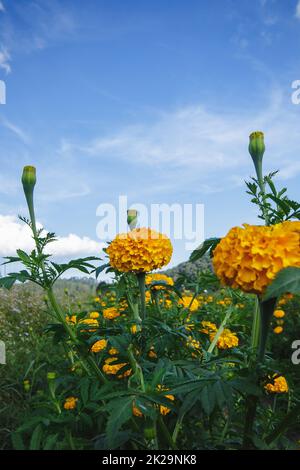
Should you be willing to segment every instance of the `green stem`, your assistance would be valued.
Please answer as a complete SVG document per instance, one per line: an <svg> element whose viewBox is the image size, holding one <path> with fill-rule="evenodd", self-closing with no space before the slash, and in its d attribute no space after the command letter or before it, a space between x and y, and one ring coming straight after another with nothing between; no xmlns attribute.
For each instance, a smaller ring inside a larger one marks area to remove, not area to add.
<svg viewBox="0 0 300 470"><path fill-rule="evenodd" d="M218 341L218 340L222 333L227 322L230 317L232 312L232 308L230 308L230 309L226 314L214 338L207 351L208 353L212 353Z"/></svg>
<svg viewBox="0 0 300 470"><path fill-rule="evenodd" d="M162 416L159 416L158 419L158 423L161 431L164 437L171 448L173 450L177 450L177 448L175 444L163 419Z"/></svg>
<svg viewBox="0 0 300 470"><path fill-rule="evenodd" d="M142 320L144 320L146 316L146 311L145 292L145 273L143 272L141 272L137 274L137 276L139 287L141 299L141 316Z"/></svg>
<svg viewBox="0 0 300 470"><path fill-rule="evenodd" d="M259 300L258 296L256 296L255 301L254 313L252 326L251 341L251 349L253 352L257 350L259 342L260 326L260 313Z"/></svg>
<svg viewBox="0 0 300 470"><path fill-rule="evenodd" d="M276 301L275 299L271 299L264 302L259 302L260 322L260 334L258 350L257 361L256 365L262 364L264 360L269 328ZM247 449L252 446L252 438L253 428L258 402L258 397L252 395L248 395L246 402L246 414L244 432L243 447Z"/></svg>

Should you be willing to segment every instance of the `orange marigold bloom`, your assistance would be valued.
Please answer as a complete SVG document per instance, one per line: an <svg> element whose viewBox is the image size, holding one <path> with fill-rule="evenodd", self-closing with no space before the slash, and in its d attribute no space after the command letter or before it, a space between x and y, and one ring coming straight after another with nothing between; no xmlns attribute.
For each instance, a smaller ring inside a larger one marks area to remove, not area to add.
<svg viewBox="0 0 300 470"><path fill-rule="evenodd" d="M103 339L97 341L92 345L91 350L92 352L97 353L105 349L107 345L107 340Z"/></svg>
<svg viewBox="0 0 300 470"><path fill-rule="evenodd" d="M242 227L234 227L228 233L220 242L214 250L213 265L216 273L223 285L227 285L234 288L239 288L245 292L258 294L262 294L281 269L292 266L300 268L300 221L287 221L271 226L255 226L246 224Z"/></svg>
<svg viewBox="0 0 300 470"><path fill-rule="evenodd" d="M287 393L289 389L286 379L282 376L279 376L274 379L273 383L270 383L266 384L264 388L269 392L272 393Z"/></svg>
<svg viewBox="0 0 300 470"><path fill-rule="evenodd" d="M279 319L284 317L285 315L285 314L284 310L280 309L276 309L273 313L273 314L276 318L280 318Z"/></svg>
<svg viewBox="0 0 300 470"><path fill-rule="evenodd" d="M110 307L103 310L103 317L106 319L112 320L120 316L120 312L114 307Z"/></svg>
<svg viewBox="0 0 300 470"><path fill-rule="evenodd" d="M174 282L172 278L166 275L157 273L155 273L147 275L145 281L147 286L151 286L151 283L160 282L167 284L165 285L173 286L174 284ZM164 289L164 288L163 284L162 286L154 286L153 289L158 290Z"/></svg>
<svg viewBox="0 0 300 470"><path fill-rule="evenodd" d="M283 327L281 326L276 326L273 330L274 333L277 334L281 334L283 331Z"/></svg>
<svg viewBox="0 0 300 470"><path fill-rule="evenodd" d="M68 410L75 409L78 399L79 398L71 397L73 396L66 398L64 405L64 409Z"/></svg>
<svg viewBox="0 0 300 470"><path fill-rule="evenodd" d="M192 312L198 310L199 308L199 303L197 299L192 297L193 296L184 296L179 300L179 304L183 306L184 308L188 309Z"/></svg>
<svg viewBox="0 0 300 470"><path fill-rule="evenodd" d="M229 349L238 346L239 342L239 340L235 333L230 330L225 328L218 339L217 343L217 347L220 349ZM212 342L216 334L216 332L211 332L209 338L210 336L210 341Z"/></svg>
<svg viewBox="0 0 300 470"><path fill-rule="evenodd" d="M110 259L110 263L112 267L121 272L148 272L160 268L170 262L173 250L171 242L168 237L148 228L137 228L127 233L119 234L110 244L107 249L107 253Z"/></svg>

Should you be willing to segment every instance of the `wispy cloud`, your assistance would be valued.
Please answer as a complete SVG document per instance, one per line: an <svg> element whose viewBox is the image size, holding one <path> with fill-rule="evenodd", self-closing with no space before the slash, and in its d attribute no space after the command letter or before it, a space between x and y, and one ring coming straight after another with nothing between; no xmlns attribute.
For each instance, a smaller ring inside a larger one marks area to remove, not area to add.
<svg viewBox="0 0 300 470"><path fill-rule="evenodd" d="M14 133L23 143L27 144L30 142L30 138L28 134L18 126L10 121L3 117L0 117L0 125L2 125L7 129Z"/></svg>
<svg viewBox="0 0 300 470"><path fill-rule="evenodd" d="M5 10L5 8L3 2L0 0L0 12L4 12Z"/></svg>
<svg viewBox="0 0 300 470"><path fill-rule="evenodd" d="M167 191L197 181L197 188L206 193L219 191L223 187L228 187L232 182L232 173L248 172L251 165L247 150L247 137L252 130L261 129L265 131L269 151L273 159L271 163L266 156L266 166L272 168L280 163L286 177L292 177L300 172L300 168L294 166L294 172L287 169L296 157L299 146L298 129L300 107L289 105L290 97L284 95L279 88L274 88L270 94L269 103L262 107L261 112L251 114L248 110L232 112L212 111L201 105L188 106L169 112L159 112L150 124L141 123L123 128L113 133L96 137L88 141L78 142L64 139L60 151L62 156L73 156L78 160L83 158L108 159L116 165L122 161L156 173L157 188L165 187Z"/></svg>
<svg viewBox="0 0 300 470"><path fill-rule="evenodd" d="M300 0L297 2L296 8L295 15L299 20L300 18Z"/></svg>
<svg viewBox="0 0 300 470"><path fill-rule="evenodd" d="M6 73L7 74L11 72L10 58L10 54L8 53L7 49L2 47L0 51L0 68L3 69Z"/></svg>

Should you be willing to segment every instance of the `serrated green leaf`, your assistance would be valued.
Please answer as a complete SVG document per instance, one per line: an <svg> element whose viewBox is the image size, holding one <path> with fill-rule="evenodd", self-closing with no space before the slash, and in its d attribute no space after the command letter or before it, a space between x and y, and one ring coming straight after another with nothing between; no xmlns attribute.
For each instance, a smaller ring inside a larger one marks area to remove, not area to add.
<svg viewBox="0 0 300 470"><path fill-rule="evenodd" d="M263 298L263 300L268 300L272 298L277 298L286 293L300 294L300 268L296 267L289 267L285 268L279 272L271 284L269 285Z"/></svg>

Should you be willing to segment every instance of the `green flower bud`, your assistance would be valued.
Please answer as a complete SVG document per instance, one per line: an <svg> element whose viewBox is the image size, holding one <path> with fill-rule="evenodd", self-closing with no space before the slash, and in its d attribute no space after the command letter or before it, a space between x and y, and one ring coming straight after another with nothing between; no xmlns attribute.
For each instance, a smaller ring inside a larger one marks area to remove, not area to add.
<svg viewBox="0 0 300 470"><path fill-rule="evenodd" d="M130 230L133 230L137 225L138 211L133 209L129 209L131 210L127 210L127 222L130 228Z"/></svg>
<svg viewBox="0 0 300 470"><path fill-rule="evenodd" d="M28 380L24 380L23 383L23 385L25 392L29 392L30 388L31 388L30 383L30 381Z"/></svg>
<svg viewBox="0 0 300 470"><path fill-rule="evenodd" d="M56 373L54 372L48 372L47 375L47 379L50 380L54 380L56 377Z"/></svg>
<svg viewBox="0 0 300 470"><path fill-rule="evenodd" d="M249 152L254 162L258 160L262 161L263 155L265 151L264 137L264 133L260 131L255 131L250 134L249 139Z"/></svg>
<svg viewBox="0 0 300 470"><path fill-rule="evenodd" d="M25 193L27 193L29 191L33 191L34 187L36 183L36 170L34 166L25 166L23 170L22 178L22 182Z"/></svg>
<svg viewBox="0 0 300 470"><path fill-rule="evenodd" d="M255 168L259 184L262 191L264 190L263 185L262 165L262 161L265 150L264 137L264 133L260 131L255 131L250 134L249 139L249 145L248 149L253 161Z"/></svg>

